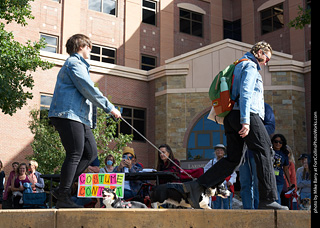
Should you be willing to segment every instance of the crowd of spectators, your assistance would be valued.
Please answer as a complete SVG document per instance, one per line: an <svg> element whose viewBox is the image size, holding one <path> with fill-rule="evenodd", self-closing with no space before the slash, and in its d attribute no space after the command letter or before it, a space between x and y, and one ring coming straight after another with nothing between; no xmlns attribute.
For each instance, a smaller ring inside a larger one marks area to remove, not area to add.
<svg viewBox="0 0 320 228"><path fill-rule="evenodd" d="M281 134L274 134L271 140L274 152L274 170L277 182L278 202L282 205L288 206L291 209L295 210L308 208L305 202L311 202L302 199L311 199L311 188L310 157L307 153L302 153L298 159L301 166L296 170L292 149L287 144L286 138ZM37 171L38 163L32 159L29 164L16 162L12 162L12 170L9 174L7 180L3 168L3 164L0 159L0 201L2 204L2 208L23 208L23 194L26 188L25 182L30 184L33 193L39 193L44 192L45 182L40 176L42 174ZM124 147L119 165L116 165L116 160L112 154L107 155L104 160L104 166L101 167L98 157L84 172L93 173L134 173L141 172L144 167L142 163L138 162L134 148L128 147ZM244 172L240 165L240 177L241 192L248 188L251 195L245 196L250 193L240 192L244 209L255 209L258 204L258 191L254 189L257 185L254 175L254 160L249 160L251 173ZM171 172L180 177L181 171L177 165L180 166L180 161L174 157L171 147L167 144L161 144L158 149L163 153L158 152L156 171ZM232 193L228 198L214 197L210 200L210 206L214 209L232 209L234 190L234 185L237 179L237 174L235 171L232 175L225 179L223 183L225 188L229 189ZM129 181L125 181L124 200L135 198L144 181L134 180ZM203 167L203 172L205 172L223 157L227 156L226 151L226 146L222 144L217 144L214 148L213 158ZM76 196L77 186L75 184L72 198L77 204L89 207L95 207L98 201L96 198L79 198ZM241 175L254 176L250 179L253 184L247 182L248 178L241 177ZM160 178L159 183L164 184L169 181ZM179 179L173 182L181 182ZM99 204L102 205L101 199Z"/></svg>

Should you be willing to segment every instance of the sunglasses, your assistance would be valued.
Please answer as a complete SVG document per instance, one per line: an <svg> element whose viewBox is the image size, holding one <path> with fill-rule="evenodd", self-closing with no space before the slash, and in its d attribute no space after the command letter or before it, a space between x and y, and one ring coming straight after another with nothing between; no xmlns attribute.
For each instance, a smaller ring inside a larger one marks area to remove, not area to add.
<svg viewBox="0 0 320 228"><path fill-rule="evenodd" d="M270 60L270 58L265 54L266 53L262 51L262 52L266 57L266 62L265 63L269 62Z"/></svg>
<svg viewBox="0 0 320 228"><path fill-rule="evenodd" d="M277 143L282 144L283 142L282 141L274 140L274 143Z"/></svg>
<svg viewBox="0 0 320 228"><path fill-rule="evenodd" d="M133 158L133 156L124 155L123 154L122 159L128 159L132 160Z"/></svg>

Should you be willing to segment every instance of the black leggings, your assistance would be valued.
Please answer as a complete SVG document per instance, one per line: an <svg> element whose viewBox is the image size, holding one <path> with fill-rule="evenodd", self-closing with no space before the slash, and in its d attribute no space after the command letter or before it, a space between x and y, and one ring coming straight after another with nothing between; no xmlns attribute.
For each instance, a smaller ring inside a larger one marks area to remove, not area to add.
<svg viewBox="0 0 320 228"><path fill-rule="evenodd" d="M97 147L95 139L91 130L88 126L79 122L68 119L52 117L50 119L52 123L56 129L59 133L61 140L66 152L66 157L62 166L60 179L59 194L70 194L73 182L77 180L80 174L96 159L97 155Z"/></svg>

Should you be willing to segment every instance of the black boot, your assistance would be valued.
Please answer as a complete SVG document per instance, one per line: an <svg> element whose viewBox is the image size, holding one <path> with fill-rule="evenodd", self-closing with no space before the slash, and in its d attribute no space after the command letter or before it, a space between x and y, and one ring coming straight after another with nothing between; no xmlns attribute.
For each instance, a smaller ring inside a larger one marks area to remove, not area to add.
<svg viewBox="0 0 320 228"><path fill-rule="evenodd" d="M200 199L201 194L204 192L204 187L199 184L196 180L188 182L184 183L183 182L183 187L184 191L187 195L187 199L188 199L190 205L195 209L200 209L199 201Z"/></svg>
<svg viewBox="0 0 320 228"><path fill-rule="evenodd" d="M83 208L83 206L79 205L72 201L70 196L67 194L59 193L59 197L57 203L56 202L56 207L57 209L62 208Z"/></svg>

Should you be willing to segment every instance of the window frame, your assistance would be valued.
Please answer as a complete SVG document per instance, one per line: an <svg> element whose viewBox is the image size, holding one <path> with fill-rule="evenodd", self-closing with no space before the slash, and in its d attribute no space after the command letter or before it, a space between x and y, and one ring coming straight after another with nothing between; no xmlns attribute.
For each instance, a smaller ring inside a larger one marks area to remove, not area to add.
<svg viewBox="0 0 320 228"><path fill-rule="evenodd" d="M89 2L92 0L88 0L88 10L92 10L93 11L102 13L113 16L117 17L118 13L118 0L108 0L111 1L115 2L115 13L113 14L103 12L103 6L104 2L103 1L105 0L100 0L101 11L100 9L100 11L92 9L89 8Z"/></svg>
<svg viewBox="0 0 320 228"><path fill-rule="evenodd" d="M59 53L59 37L54 35L44 33L40 33L40 39L43 38L47 39L44 37L43 36L51 37L49 38L55 38L56 40L56 46L52 45L47 43L46 46L47 47L51 47L56 49L56 52L54 52L43 50L46 48L42 48L39 50L48 52L53 53Z"/></svg>
<svg viewBox="0 0 320 228"><path fill-rule="evenodd" d="M206 125L205 120L210 112L206 112L200 117L198 119L194 124L191 129L189 133L188 138L186 149L186 156L187 160L206 160L214 158L214 146L216 145L215 141L220 141L218 142L225 145L226 141L226 138L224 132L224 126L211 121L210 124L214 124L218 126L212 126L213 128L211 129ZM199 138L201 134L209 135L210 138L209 145L200 145L200 142ZM192 151L196 151L196 153L202 150L202 155L198 154L194 156L194 154L192 157ZM207 153L211 151L213 152L212 157L206 157L206 153ZM198 125L200 120L201 121L202 121L201 125L201 129L198 129L200 125ZM216 140L212 139L214 135L216 138ZM190 141L190 140L194 140L195 141ZM192 144L191 146L188 144ZM193 137L193 139L190 138Z"/></svg>
<svg viewBox="0 0 320 228"><path fill-rule="evenodd" d="M283 2L281 3L268 8L261 11L260 12L261 33L261 35L264 35L273 32L277 30L285 28L284 27L284 7ZM274 18L280 15L281 15L282 15L282 21L283 19L282 26L279 28L275 28L274 23L275 25ZM269 20L270 20L271 20L271 31L264 31L264 27L263 23ZM283 11L280 13L275 12L274 8L279 8ZM268 13L266 12L271 11L269 16L267 16L263 17L263 13Z"/></svg>
<svg viewBox="0 0 320 228"><path fill-rule="evenodd" d="M204 14L203 14L189 10L183 8L179 8L179 32L182 33L191 35L197 37L204 38ZM197 35L196 36L193 32L193 23L200 23L201 25L201 36ZM181 31L181 20L189 21L189 27L190 31L189 33L187 32ZM185 17L181 16L181 11L184 11L190 13L190 18ZM193 19L193 14L196 15L201 16L201 22Z"/></svg>
<svg viewBox="0 0 320 228"><path fill-rule="evenodd" d="M91 50L90 55L90 60L92 61L96 61L104 63L115 64L117 64L117 49L115 48L104 46L96 44L92 44L92 50L93 48L94 47L98 47L100 49L100 53L99 54L95 53L94 54ZM103 49L107 49L113 51L114 51L114 57L109 56L105 55L103 55ZM110 59L114 60L114 63L111 63L107 62L103 61L102 62L103 58ZM97 60L91 59L91 56L99 57L100 60L99 61Z"/></svg>
<svg viewBox="0 0 320 228"><path fill-rule="evenodd" d="M132 126L138 130L142 135L146 137L146 130L147 114L147 110L146 108L142 108L134 107L123 105L115 105L118 109L119 107L122 113L122 118L123 118ZM133 134L133 141L140 142L147 142L130 127L125 123L122 120L118 125L117 130L117 134L121 133L124 134L129 134L121 131L121 124L123 124L130 129L131 134ZM139 131L136 126L135 125L135 120L138 121L143 121L143 132ZM142 118L136 117L134 116L135 110L144 112L144 117ZM125 115L123 111L124 108L132 110L131 111L131 116ZM135 140L135 135L138 135L138 139L136 138Z"/></svg>
<svg viewBox="0 0 320 228"><path fill-rule="evenodd" d="M157 67L157 58L158 57L149 55L141 54L141 59L140 57L141 62L140 67L143 71L144 70L148 71L153 69ZM143 63L143 57L148 58L152 58L154 59L155 65L147 64L148 63ZM151 69L147 70L142 68L145 66L146 67L151 67Z"/></svg>
<svg viewBox="0 0 320 228"><path fill-rule="evenodd" d="M240 19L233 21L223 20L223 38L225 39L229 38L230 39L236 40L241 42L242 40L242 32L241 23L241 19ZM229 24L232 28L230 29L226 27L226 23L230 23ZM227 36L226 32L229 32L231 35L231 37ZM237 35L239 32L240 38L241 39L237 39ZM236 26L239 22L240 23L240 27Z"/></svg>
<svg viewBox="0 0 320 228"><path fill-rule="evenodd" d="M158 10L157 1L151 0L142 0L142 23L149 24L155 26L157 26L157 14ZM144 11L145 10L149 11L154 12L154 22L155 20L154 24L143 21ZM150 2L154 3L155 7L155 9L153 9L143 5L144 1L149 2Z"/></svg>
<svg viewBox="0 0 320 228"><path fill-rule="evenodd" d="M42 101L42 96L49 97L51 97L51 101L53 97L53 94L44 93L40 93L40 110L49 110L51 103L48 105L42 104L41 99Z"/></svg>

